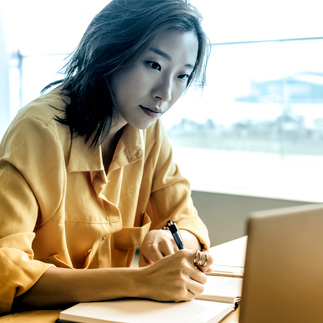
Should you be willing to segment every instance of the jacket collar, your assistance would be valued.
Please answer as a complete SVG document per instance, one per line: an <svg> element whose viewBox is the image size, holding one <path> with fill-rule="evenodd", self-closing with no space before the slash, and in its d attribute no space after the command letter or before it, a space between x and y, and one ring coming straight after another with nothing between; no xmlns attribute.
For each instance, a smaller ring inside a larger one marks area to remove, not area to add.
<svg viewBox="0 0 323 323"><path fill-rule="evenodd" d="M90 146L90 142L85 143L83 137L77 136L72 139L69 158L67 166L68 172L95 172L94 176L98 172L103 172L105 177L101 146L94 148ZM140 130L135 128L128 124L125 128L116 148L109 170L109 172L122 167L135 161L142 158L144 154L144 138L146 134L146 130Z"/></svg>

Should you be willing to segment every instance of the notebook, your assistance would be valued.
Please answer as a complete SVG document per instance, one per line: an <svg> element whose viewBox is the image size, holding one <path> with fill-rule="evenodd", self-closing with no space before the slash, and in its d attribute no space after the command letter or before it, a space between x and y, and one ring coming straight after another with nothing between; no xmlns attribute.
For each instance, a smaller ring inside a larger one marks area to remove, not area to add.
<svg viewBox="0 0 323 323"><path fill-rule="evenodd" d="M102 302L96 302L80 303L75 305L60 313L58 322L82 322L86 323L105 322L136 322L140 323L151 322L157 323L172 322L190 322L194 323L199 322L203 323L210 322L219 322L226 316L235 309L240 299L242 284L242 279L233 277L219 276L209 276L203 293L193 301L176 303L172 302L159 302L141 299L128 299L114 300Z"/></svg>
<svg viewBox="0 0 323 323"><path fill-rule="evenodd" d="M248 224L248 237L242 296L240 307L240 323L284 323L288 322L297 323L323 322L322 294L323 290L323 204L308 205L258 212L251 215Z"/></svg>
<svg viewBox="0 0 323 323"><path fill-rule="evenodd" d="M146 323L176 323L180 322L195 323L219 322L228 314L233 311L233 306L227 303L198 300L187 302L174 303L174 302L167 303L141 299L123 299L119 300L115 300L102 302L80 303L60 313L58 322L68 322L91 323L106 322Z"/></svg>
<svg viewBox="0 0 323 323"><path fill-rule="evenodd" d="M228 261L229 266L216 266L214 272L208 276L207 282L204 286L204 292L192 301L188 302L175 303L171 302L157 302L149 300L139 299L126 299L97 302L79 303L61 312L57 322L83 322L87 323L102 322L152 322L156 323L161 322L166 322L170 323L175 322L199 322L203 323L210 322L219 322L236 308L241 296L242 284L241 271L238 272L238 276L231 274L235 269L236 262L233 264ZM220 260L227 260L227 257L221 257L217 248L211 248L210 253Z"/></svg>

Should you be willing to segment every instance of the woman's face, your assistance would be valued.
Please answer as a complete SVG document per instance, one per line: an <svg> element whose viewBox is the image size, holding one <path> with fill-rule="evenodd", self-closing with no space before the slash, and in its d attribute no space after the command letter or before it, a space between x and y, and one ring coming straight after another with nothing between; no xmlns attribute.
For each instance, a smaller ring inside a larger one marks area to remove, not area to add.
<svg viewBox="0 0 323 323"><path fill-rule="evenodd" d="M186 88L188 79L193 70L197 58L198 48L198 39L194 32L187 32L171 31L164 33L155 39L148 51L140 57L125 70L116 75L112 79L112 89L117 108L119 115L119 123L124 124L128 123L137 128L142 129L148 128L152 124L174 104L183 93Z"/></svg>

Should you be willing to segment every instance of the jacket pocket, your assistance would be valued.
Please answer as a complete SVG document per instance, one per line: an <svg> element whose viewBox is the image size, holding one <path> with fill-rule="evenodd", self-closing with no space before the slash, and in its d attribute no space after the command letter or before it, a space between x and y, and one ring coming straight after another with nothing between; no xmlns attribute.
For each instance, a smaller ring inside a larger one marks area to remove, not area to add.
<svg viewBox="0 0 323 323"><path fill-rule="evenodd" d="M148 216L146 212L143 212L143 218L142 225L139 227L123 227L121 231L115 233L115 248L120 249L132 249L140 247L147 233L149 232L151 224L151 220L149 216Z"/></svg>
<svg viewBox="0 0 323 323"><path fill-rule="evenodd" d="M60 258L58 254L55 254L48 257L48 258L40 260L43 261L41 262L52 264L56 266L56 267L69 268L73 268L72 264L61 259Z"/></svg>

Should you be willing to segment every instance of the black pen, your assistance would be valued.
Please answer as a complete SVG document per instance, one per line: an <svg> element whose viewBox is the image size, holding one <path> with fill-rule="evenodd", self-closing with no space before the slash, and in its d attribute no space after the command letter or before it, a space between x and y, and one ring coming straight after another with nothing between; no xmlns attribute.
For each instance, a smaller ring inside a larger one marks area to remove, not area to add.
<svg viewBox="0 0 323 323"><path fill-rule="evenodd" d="M184 249L184 246L182 240L178 231L177 225L170 220L167 223L167 225L169 229L171 232L176 244L177 245L179 250Z"/></svg>

